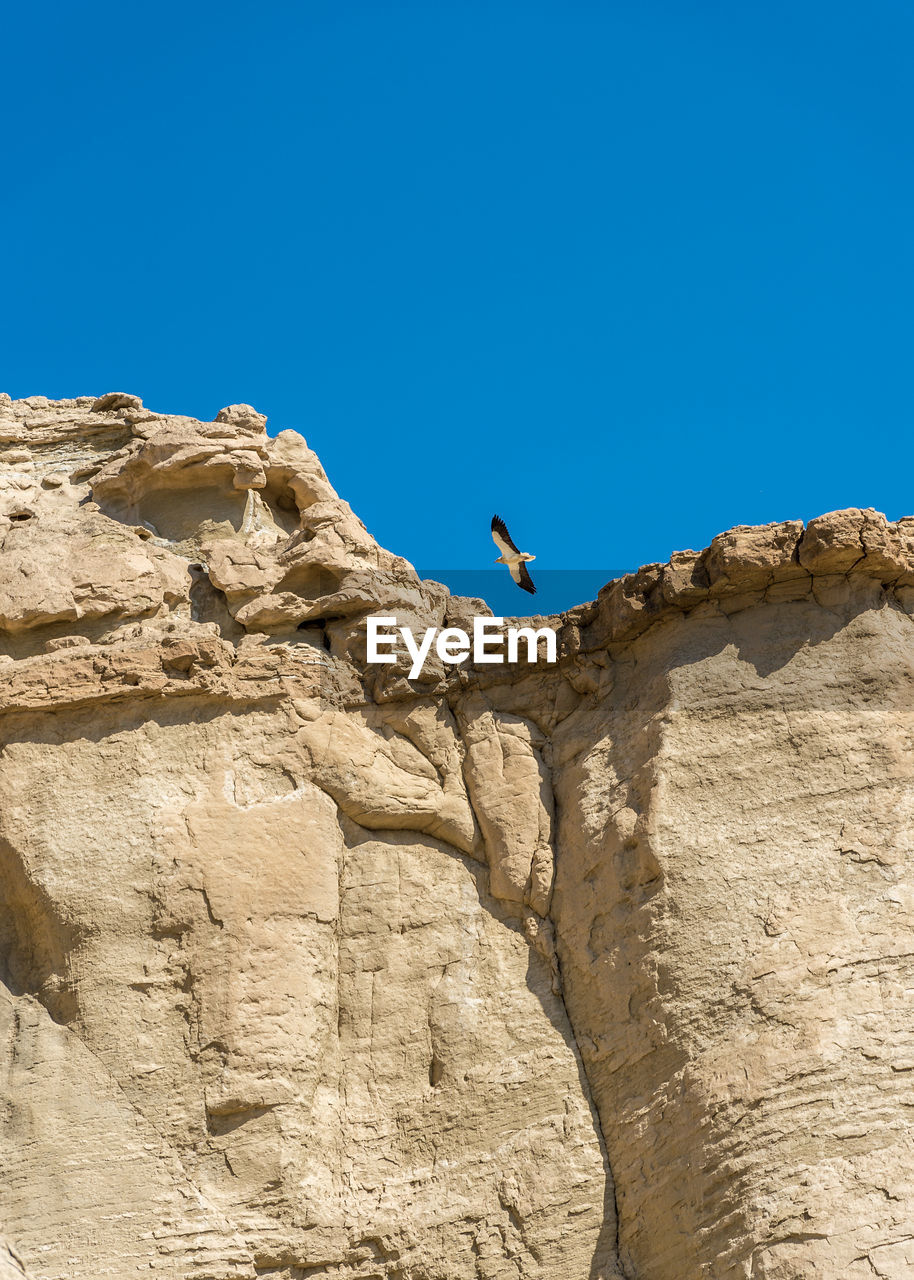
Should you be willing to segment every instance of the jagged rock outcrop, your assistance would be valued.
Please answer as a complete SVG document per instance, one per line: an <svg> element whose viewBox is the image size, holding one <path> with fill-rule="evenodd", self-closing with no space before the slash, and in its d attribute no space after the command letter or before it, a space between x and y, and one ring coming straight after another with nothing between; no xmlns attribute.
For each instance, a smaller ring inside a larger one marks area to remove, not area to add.
<svg viewBox="0 0 914 1280"><path fill-rule="evenodd" d="M562 619L556 666L449 667L435 657L412 682L406 665L365 665L365 617L384 612L413 627L465 626L477 603L453 598L374 542L295 431L269 438L255 409L230 405L211 423L152 413L133 395L0 402L0 1007L5 1059L0 1140L0 1275L45 1280L158 1275L174 1280L326 1277L338 1280L781 1280L909 1276L914 1265L911 1111L914 774L914 523L861 510L731 532L617 581Z"/></svg>

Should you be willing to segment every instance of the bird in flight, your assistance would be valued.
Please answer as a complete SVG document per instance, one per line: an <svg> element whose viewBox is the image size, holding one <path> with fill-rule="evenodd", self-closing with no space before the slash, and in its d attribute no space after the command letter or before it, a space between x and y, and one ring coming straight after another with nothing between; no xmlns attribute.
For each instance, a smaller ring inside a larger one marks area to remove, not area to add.
<svg viewBox="0 0 914 1280"><path fill-rule="evenodd" d="M520 552L514 543L503 520L496 514L492 519L491 526L492 537L501 554L494 562L506 565L515 583L529 593L536 594L536 588L532 581L525 562L533 561L536 557L526 552Z"/></svg>

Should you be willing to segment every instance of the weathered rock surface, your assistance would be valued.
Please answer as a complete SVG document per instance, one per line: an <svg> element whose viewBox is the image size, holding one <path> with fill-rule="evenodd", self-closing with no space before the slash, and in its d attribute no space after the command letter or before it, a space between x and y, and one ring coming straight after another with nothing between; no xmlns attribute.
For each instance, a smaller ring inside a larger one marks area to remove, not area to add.
<svg viewBox="0 0 914 1280"><path fill-rule="evenodd" d="M0 1012L5 1060L0 1115L0 1277L346 1280L777 1280L914 1275L914 886L914 523L859 510L721 534L704 553L683 552L615 582L563 618L556 666L447 667L435 660L411 683L404 668L365 665L365 616L384 612L413 627L464 625L476 602L454 599L375 543L294 431L268 438L262 414L231 405L211 423L151 413L134 395L0 402Z"/></svg>

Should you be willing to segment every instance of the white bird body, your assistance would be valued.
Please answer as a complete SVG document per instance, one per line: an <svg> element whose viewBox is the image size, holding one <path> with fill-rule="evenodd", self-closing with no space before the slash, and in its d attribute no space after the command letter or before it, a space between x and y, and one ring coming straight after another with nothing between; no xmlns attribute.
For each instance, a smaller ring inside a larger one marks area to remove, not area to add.
<svg viewBox="0 0 914 1280"><path fill-rule="evenodd" d="M492 518L491 528L493 540L501 553L494 563L504 564L508 568L512 578L518 586L532 594L537 592L526 566L527 562L535 560L535 555L520 551L514 543L503 520L497 515Z"/></svg>

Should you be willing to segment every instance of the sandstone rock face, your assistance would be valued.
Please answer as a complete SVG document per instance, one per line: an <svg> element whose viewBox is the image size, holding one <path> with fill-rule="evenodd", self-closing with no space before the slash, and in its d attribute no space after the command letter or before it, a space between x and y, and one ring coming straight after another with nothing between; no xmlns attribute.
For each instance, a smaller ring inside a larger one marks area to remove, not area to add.
<svg viewBox="0 0 914 1280"><path fill-rule="evenodd" d="M365 617L393 613L402 626L464 626L478 603L453 598L374 542L295 431L268 438L263 417L248 405L228 406L211 423L155 414L119 391L96 399L0 401L0 1008L5 1058L0 1116L0 1277L60 1280L161 1276L169 1280L612 1280L857 1280L914 1275L912 836L914 814L914 524L859 510L721 534L704 553L685 552L607 585L596 602L563 615L556 666L451 667L430 659L420 677L365 663Z"/></svg>

